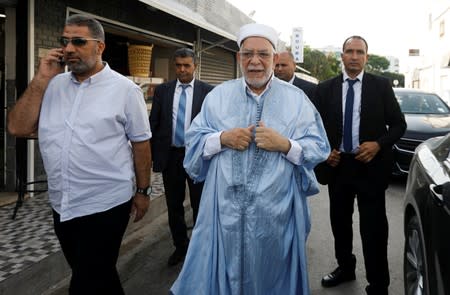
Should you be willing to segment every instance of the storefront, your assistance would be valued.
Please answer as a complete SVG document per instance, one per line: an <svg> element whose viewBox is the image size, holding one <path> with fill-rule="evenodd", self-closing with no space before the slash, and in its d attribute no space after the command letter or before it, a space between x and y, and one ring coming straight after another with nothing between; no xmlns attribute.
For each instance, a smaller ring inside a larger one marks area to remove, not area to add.
<svg viewBox="0 0 450 295"><path fill-rule="evenodd" d="M186 6L185 1L167 1L139 0L129 1L115 0L83 1L30 0L26 1L3 1L0 5L0 71L2 111L0 129L0 142L1 146L0 163L4 165L0 173L0 191L13 191L15 188L19 162L26 168L26 181L34 180L41 175L45 175L41 162L37 145L35 140L20 139L9 136L5 129L7 108L12 106L31 80L37 67L39 59L48 49L59 46L57 39L60 35L65 19L70 15L79 13L88 14L99 20L104 25L106 48L103 58L113 69L133 80L142 87L144 96L150 104L153 89L160 83L174 79L175 73L171 60L174 51L182 47L192 48L196 53L199 61L196 77L214 85L237 77L238 73L236 58L235 28L252 20L234 8L230 8L228 3L224 0L193 1L193 7ZM135 75L130 71L129 50L134 44L151 48L151 59L149 63L148 76ZM233 28L231 33L205 20L202 15L209 14L208 8L228 12L230 25L222 21L223 26ZM27 21L16 22L16 18ZM217 5L227 9L217 9Z"/></svg>

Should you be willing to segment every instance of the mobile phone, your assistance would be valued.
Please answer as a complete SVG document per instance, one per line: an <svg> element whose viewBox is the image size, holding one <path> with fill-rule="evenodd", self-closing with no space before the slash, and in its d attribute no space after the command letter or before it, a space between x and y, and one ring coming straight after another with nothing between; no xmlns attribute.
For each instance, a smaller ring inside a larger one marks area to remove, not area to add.
<svg viewBox="0 0 450 295"><path fill-rule="evenodd" d="M66 62L65 64L65 61L63 57L60 57L58 62L61 67L65 66Z"/></svg>

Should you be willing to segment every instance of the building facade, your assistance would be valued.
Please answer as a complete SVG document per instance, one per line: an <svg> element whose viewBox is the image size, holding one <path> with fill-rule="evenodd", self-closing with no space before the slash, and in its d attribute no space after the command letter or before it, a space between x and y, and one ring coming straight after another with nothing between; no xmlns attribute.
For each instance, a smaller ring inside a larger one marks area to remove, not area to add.
<svg viewBox="0 0 450 295"><path fill-rule="evenodd" d="M237 46L235 40L235 33L242 24L253 22L252 19L224 0L169 0L165 1L147 0L112 0L82 1L60 0L10 0L0 2L0 81L2 109L0 124L0 165L0 191L14 191L20 178L29 182L44 174L35 138L14 138L7 134L6 127L7 111L21 95L36 71L39 60L50 48L59 47L57 39L61 34L65 19L70 15L80 13L92 15L101 22L105 29L106 47L103 58L113 69L144 86L144 97L151 100L152 90L158 84L175 78L175 73L171 64L171 56L176 49L183 47L190 47L196 52L199 62L197 77L214 85L226 80L236 78L239 74L236 58ZM152 48L148 77L134 77L129 67L128 50L130 45L142 45Z"/></svg>
<svg viewBox="0 0 450 295"><path fill-rule="evenodd" d="M437 93L448 103L450 103L450 6L447 1L435 1L430 2L430 8L427 13L428 17L426 32L422 39L420 48L418 48L418 56L411 56L409 61L411 65L406 74L406 87L417 88Z"/></svg>

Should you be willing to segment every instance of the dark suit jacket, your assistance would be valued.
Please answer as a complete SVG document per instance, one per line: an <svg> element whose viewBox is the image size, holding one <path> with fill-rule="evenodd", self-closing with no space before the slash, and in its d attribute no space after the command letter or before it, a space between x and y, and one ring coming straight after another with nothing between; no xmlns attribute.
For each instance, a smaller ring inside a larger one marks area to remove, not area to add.
<svg viewBox="0 0 450 295"><path fill-rule="evenodd" d="M377 141L381 148L373 160L367 164L370 179L377 184L386 188L392 167L392 146L403 134L406 128L406 123L388 79L365 72L362 81L361 103L359 137L359 142L362 143L368 141ZM331 148L339 150L342 139L343 131L342 90L343 74L321 83L317 87L316 96L313 102L321 115ZM335 175L336 169L323 162L316 167L316 175L320 183L327 184Z"/></svg>
<svg viewBox="0 0 450 295"><path fill-rule="evenodd" d="M303 90L308 97L311 101L314 100L316 91L317 85L313 83L306 80L301 79L296 76L295 77L293 82L293 86L294 85Z"/></svg>
<svg viewBox="0 0 450 295"><path fill-rule="evenodd" d="M150 122L152 134L151 142L153 165L153 170L156 172L161 172L166 168L169 151L172 144L172 128L173 124L172 120L173 104L175 89L177 80L175 80L159 85L155 89L150 116ZM200 111L204 98L213 87L206 83L196 79L194 82L191 120L193 120Z"/></svg>

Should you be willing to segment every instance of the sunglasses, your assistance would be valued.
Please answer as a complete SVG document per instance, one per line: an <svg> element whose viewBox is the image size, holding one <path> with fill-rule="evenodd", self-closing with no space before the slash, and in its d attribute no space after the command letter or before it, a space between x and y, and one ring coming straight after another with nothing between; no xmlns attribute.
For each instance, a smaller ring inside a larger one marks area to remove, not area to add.
<svg viewBox="0 0 450 295"><path fill-rule="evenodd" d="M89 41L95 41L100 42L100 40L92 38L75 37L73 38L63 37L59 37L59 39L58 40L61 46L66 47L70 43L75 46L78 47L84 46Z"/></svg>

